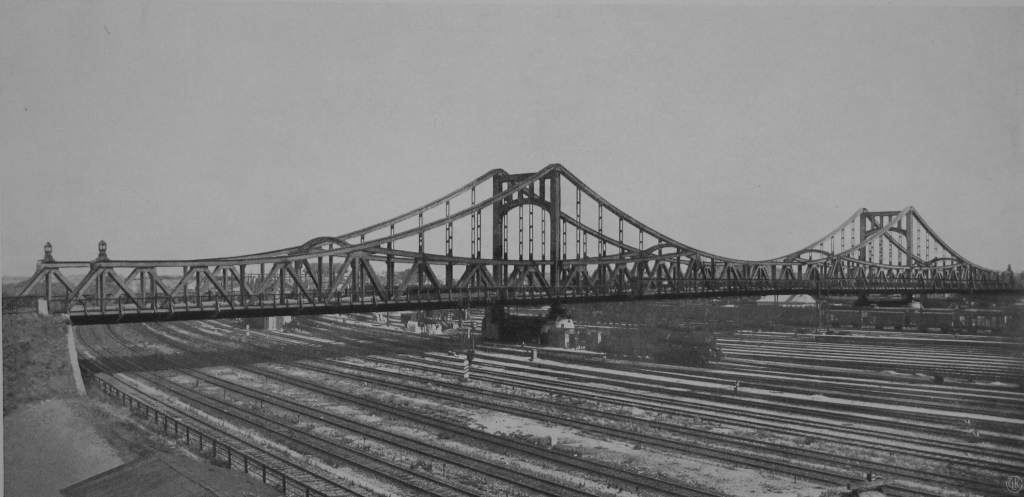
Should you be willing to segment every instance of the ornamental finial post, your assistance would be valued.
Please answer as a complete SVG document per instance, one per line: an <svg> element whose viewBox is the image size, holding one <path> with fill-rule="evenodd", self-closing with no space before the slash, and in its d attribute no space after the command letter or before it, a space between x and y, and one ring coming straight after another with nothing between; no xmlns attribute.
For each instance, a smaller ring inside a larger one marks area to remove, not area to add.
<svg viewBox="0 0 1024 497"><path fill-rule="evenodd" d="M98 254L97 261L108 261L109 259L107 255L107 244L104 240L100 240L98 244Z"/></svg>
<svg viewBox="0 0 1024 497"><path fill-rule="evenodd" d="M49 263L54 262L54 259L52 255L53 248L51 243L48 240L44 245L44 254L42 262Z"/></svg>

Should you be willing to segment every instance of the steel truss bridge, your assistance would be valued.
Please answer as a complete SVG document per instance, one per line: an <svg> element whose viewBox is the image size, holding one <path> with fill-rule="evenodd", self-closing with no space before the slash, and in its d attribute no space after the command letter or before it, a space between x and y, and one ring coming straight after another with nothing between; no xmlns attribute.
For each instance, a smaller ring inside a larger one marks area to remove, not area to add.
<svg viewBox="0 0 1024 497"><path fill-rule="evenodd" d="M965 259L944 242L912 206L896 212L860 209L828 234L801 249L773 259L750 261L724 257L691 247L653 229L607 201L562 165L553 164L535 173L513 174L494 169L444 196L398 216L346 234L318 237L293 247L242 256L192 260L116 260L108 257L106 243L100 241L98 257L90 261L56 261L48 242L35 273L20 295L39 295L41 311L66 314L77 324L286 315L628 300L783 294L853 294L1002 293L1022 290L1011 274L982 268Z"/></svg>

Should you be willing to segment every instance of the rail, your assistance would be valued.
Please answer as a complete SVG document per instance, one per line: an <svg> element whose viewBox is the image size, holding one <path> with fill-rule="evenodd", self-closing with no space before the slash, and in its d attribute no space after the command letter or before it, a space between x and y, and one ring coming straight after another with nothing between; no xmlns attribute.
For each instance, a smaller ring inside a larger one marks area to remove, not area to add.
<svg viewBox="0 0 1024 497"><path fill-rule="evenodd" d="M196 447L200 455L208 455L214 463L223 460L229 469L238 470L249 476L259 476L263 482L279 490L285 495L293 495L305 497L327 497L327 495L295 479L236 449L229 444L189 424L183 422L125 392L102 378L94 377L95 381L99 384L102 392L108 396L120 401L123 407L147 421L151 418L154 424L160 426L162 421L162 435L183 441L188 448Z"/></svg>

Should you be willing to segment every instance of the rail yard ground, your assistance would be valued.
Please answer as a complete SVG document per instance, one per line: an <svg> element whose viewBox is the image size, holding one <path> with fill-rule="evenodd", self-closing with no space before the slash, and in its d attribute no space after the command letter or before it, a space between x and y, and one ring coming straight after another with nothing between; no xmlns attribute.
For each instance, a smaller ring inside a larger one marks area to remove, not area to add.
<svg viewBox="0 0 1024 497"><path fill-rule="evenodd" d="M384 322L361 315L298 318L282 331L255 330L238 321L193 321L77 327L78 349L87 377L89 399L68 400L122 462L160 451L183 453L249 474L288 495L545 495L654 496L665 495L847 496L847 484L881 485L885 495L1011 495L1006 483L1024 475L1024 341L1016 337L861 330L734 330L717 337L724 357L703 368L592 354L563 352L509 344L478 344L467 378L462 342L408 332L395 317ZM12 417L36 407L42 397L69 398L74 385L59 383L68 373L56 331L46 343L53 357L36 359L54 378L29 382L27 376L5 370L5 391L14 391ZM60 326L38 317L4 318L5 368L12 328ZM624 331L643 323L615 322L590 316L578 324ZM463 325L479 329L482 313L474 311Z"/></svg>

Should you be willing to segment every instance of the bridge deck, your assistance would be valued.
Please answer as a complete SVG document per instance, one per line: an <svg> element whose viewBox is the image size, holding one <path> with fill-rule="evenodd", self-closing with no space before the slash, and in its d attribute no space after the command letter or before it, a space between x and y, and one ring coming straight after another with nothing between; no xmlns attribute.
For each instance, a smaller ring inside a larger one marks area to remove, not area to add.
<svg viewBox="0 0 1024 497"><path fill-rule="evenodd" d="M953 293L964 290L950 285L942 288L895 284L854 287L850 285L820 286L792 285L782 286L721 284L680 289L651 289L642 292L629 289L608 289L602 292L561 289L557 291L513 291L509 289L471 292L441 291L411 293L386 300L373 297L354 298L349 296L332 299L311 299L288 296L284 298L244 300L237 294L230 299L221 298L215 294L208 294L200 298L160 298L145 300L138 305L122 297L84 300L77 303L55 300L50 303L50 313L67 314L74 324L87 324L297 315L361 313L429 309L444 309L506 305L545 305L553 302L572 303L713 298L743 296L788 295L796 293L816 295L860 295L865 293L906 294ZM972 293L1007 293L1006 285L981 285L968 291Z"/></svg>

